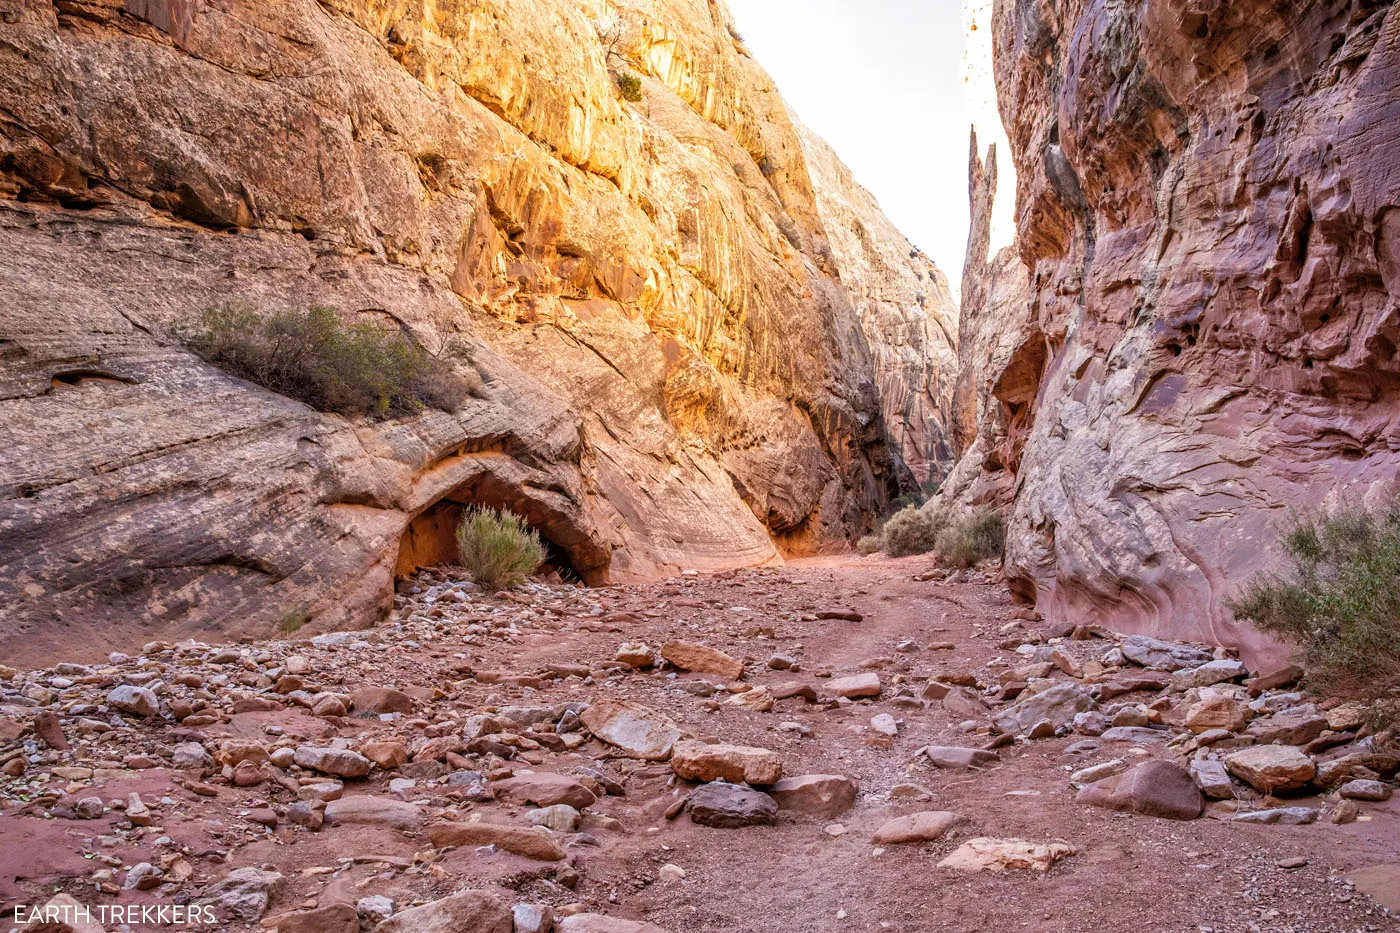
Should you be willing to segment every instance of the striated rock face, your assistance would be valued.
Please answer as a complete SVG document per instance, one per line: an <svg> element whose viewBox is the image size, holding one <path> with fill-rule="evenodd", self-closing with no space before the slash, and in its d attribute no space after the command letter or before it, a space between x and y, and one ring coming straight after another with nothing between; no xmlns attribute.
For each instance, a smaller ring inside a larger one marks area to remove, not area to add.
<svg viewBox="0 0 1400 933"><path fill-rule="evenodd" d="M1223 601L1240 581L1271 561L1276 525L1289 509L1353 500L1379 503L1393 494L1400 460L1400 161L1395 144L1400 118L1400 14L1390 2L1151 2L1104 5L1081 0L999 0L994 21L998 86L1018 176L1018 249L1030 277L1026 314L992 300L982 326L995 329L1000 314L1017 329L991 393L1007 405L1006 435L1017 484L1005 565L1013 586L1054 618L1096 619L1193 640L1239 643L1256 655L1269 648L1232 619ZM960 396L958 425L965 425L966 396Z"/></svg>
<svg viewBox="0 0 1400 933"><path fill-rule="evenodd" d="M893 447L921 487L944 477L954 459L949 420L958 368L958 311L944 274L894 227L874 198L853 176L826 142L798 122L797 127L815 186L817 206L840 276L853 303L872 354L873 371L884 421Z"/></svg>
<svg viewBox="0 0 1400 933"><path fill-rule="evenodd" d="M1015 476L1030 423L1038 370L1035 356L1040 345L1035 329L1030 326L1027 273L1015 249L1008 246L989 257L994 197L999 183L996 146L989 147L985 162L979 155L977 133L973 131L969 164L969 197L971 213L968 248L963 271L958 374L953 399L953 437L959 459L928 509L962 508L988 506L1005 510L1014 495Z"/></svg>
<svg viewBox="0 0 1400 933"><path fill-rule="evenodd" d="M314 629L366 623L389 607L394 575L445 558L463 504L510 505L548 537L553 561L590 581L642 578L673 570L764 563L859 531L899 483L901 464L939 463L937 431L922 426L950 376L913 360L929 326L887 294L886 272L827 244L822 204L845 204L849 189L818 195L803 143L772 83L734 37L725 7L709 0L536 1L274 0L0 0L0 91L7 103L0 136L0 595L7 609L0 654L19 664L104 633L93 654L159 637L273 632L282 619L310 617ZM429 346L453 333L470 343L487 388L460 410L374 424L325 415L225 375L186 352L171 328L202 309L232 301L271 311L320 305L401 324ZM642 76L642 101L624 101L614 77L625 70ZM889 455L881 410L899 414L899 457ZM894 234L863 213L875 240ZM937 284L929 284L930 308L946 307ZM845 176L823 162L817 178Z"/></svg>

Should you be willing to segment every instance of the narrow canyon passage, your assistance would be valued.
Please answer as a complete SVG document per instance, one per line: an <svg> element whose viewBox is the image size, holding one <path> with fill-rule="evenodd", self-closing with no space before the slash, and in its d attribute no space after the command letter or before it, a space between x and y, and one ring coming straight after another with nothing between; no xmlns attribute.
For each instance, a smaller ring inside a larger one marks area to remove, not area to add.
<svg viewBox="0 0 1400 933"><path fill-rule="evenodd" d="M1369 930L1398 928L1345 879L1363 869L1361 888L1383 898L1393 875L1367 883L1363 870L1393 857L1398 800L1365 804L1361 820L1262 826L1236 818L1257 809L1316 814L1335 805L1306 791L1271 800L1244 783L1190 822L1136 815L1075 800L1088 771L1115 773L1196 738L1182 726L1203 688L1121 657L1133 644L1100 629L1074 637L1014 606L989 571L939 571L929 558L816 558L779 568L685 575L654 584L590 588L538 584L488 597L460 577L431 572L412 579L387 626L296 641L209 647L157 645L90 674L62 667L87 702L126 705L103 685L162 669L183 724L131 717L118 728L90 719L65 727L79 755L54 775L76 790L91 781L120 806L93 812L43 796L0 815L0 898L31 903L62 878L140 862L202 886L228 929L253 928L255 916L286 917L276 929L323 930L386 897L403 917L393 929L497 930L461 889L585 918L561 929L621 931L900 931ZM1018 678L1038 678L1041 698L1069 691L1083 699L1033 714L1074 728L1038 742L993 741L1014 711ZM983 839L1020 841L1054 853L1055 867L968 872L942 862L964 846ZM780 802L772 817L742 799L723 801L703 813L695 776L735 775L736 767ZM227 785L197 779L206 744L235 777ZM746 772L757 756L776 762L793 788ZM116 904L160 904L159 891L122 887ZM1340 782L1356 758L1341 750L1318 760ZM1279 708L1288 686L1262 692L1260 710ZM670 763L648 747L658 737L676 743ZM1195 648L1145 642L1151 650L1187 657Z"/></svg>
<svg viewBox="0 0 1400 933"><path fill-rule="evenodd" d="M1400 1L1353 0L0 0L0 933L127 933L188 928L247 933L1376 933L1400 929Z"/></svg>

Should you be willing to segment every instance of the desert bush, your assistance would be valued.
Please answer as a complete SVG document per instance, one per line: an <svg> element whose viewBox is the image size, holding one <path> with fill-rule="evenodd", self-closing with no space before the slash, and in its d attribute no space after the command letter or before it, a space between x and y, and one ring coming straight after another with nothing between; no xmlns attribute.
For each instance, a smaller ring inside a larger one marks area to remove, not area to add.
<svg viewBox="0 0 1400 933"><path fill-rule="evenodd" d="M456 538L462 562L475 582L490 590L508 589L518 585L538 569L545 557L544 547L538 533L529 528L521 517L507 510L498 511L490 508L470 508L464 516L456 531Z"/></svg>
<svg viewBox="0 0 1400 933"><path fill-rule="evenodd" d="M856 548L857 552L863 556L868 556L881 550L882 543L881 539L878 535L870 534L862 537L857 541Z"/></svg>
<svg viewBox="0 0 1400 933"><path fill-rule="evenodd" d="M233 374L324 411L380 417L409 414L428 406L450 411L457 409L476 388L473 381L456 374L448 356L435 357L401 331L370 322L347 322L334 310L323 307L265 315L245 307L228 306L204 311L197 320L180 331L193 351L205 360Z"/></svg>
<svg viewBox="0 0 1400 933"><path fill-rule="evenodd" d="M1003 550L1004 530L1002 517L998 513L987 510L979 510L954 520L940 530L934 546L941 563L958 568L970 567L984 559L1000 556Z"/></svg>
<svg viewBox="0 0 1400 933"><path fill-rule="evenodd" d="M284 634L293 634L305 626L310 620L310 615L303 607L286 611L279 621L278 630Z"/></svg>
<svg viewBox="0 0 1400 933"><path fill-rule="evenodd" d="M1400 686L1400 551L1400 505L1381 510L1347 507L1322 515L1294 515L1280 537L1290 562L1283 572L1258 574L1229 605L1237 618L1249 620L1264 631L1300 643L1306 650L1308 681L1321 691L1374 699Z"/></svg>
<svg viewBox="0 0 1400 933"><path fill-rule="evenodd" d="M882 533L884 550L891 556L898 557L926 553L934 548L942 524L915 506L908 506L893 514L885 524Z"/></svg>
<svg viewBox="0 0 1400 933"><path fill-rule="evenodd" d="M617 85L624 99L630 102L640 102L643 98L641 77L629 71L620 71L616 77Z"/></svg>

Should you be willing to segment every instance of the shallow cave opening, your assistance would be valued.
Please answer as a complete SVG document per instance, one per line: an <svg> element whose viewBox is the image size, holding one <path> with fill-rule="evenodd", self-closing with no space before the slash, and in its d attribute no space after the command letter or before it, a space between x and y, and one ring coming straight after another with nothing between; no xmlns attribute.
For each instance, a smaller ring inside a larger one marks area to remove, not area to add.
<svg viewBox="0 0 1400 933"><path fill-rule="evenodd" d="M454 490L413 518L402 533L395 566L395 580L405 579L425 568L459 564L456 530L467 510L474 506L507 509L521 516L540 537L545 547L545 559L537 575L547 578L556 573L561 581L594 585L606 582L607 572L606 560L600 562L590 541L566 518L519 494L475 485Z"/></svg>

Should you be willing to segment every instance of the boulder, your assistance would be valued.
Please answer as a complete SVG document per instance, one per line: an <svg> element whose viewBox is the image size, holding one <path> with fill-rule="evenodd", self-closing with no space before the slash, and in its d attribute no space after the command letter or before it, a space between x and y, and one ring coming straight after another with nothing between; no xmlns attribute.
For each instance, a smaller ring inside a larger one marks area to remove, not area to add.
<svg viewBox="0 0 1400 933"><path fill-rule="evenodd" d="M670 757L674 745L682 736L680 729L667 717L646 707L616 700L605 699L595 702L580 714L580 721L600 740L623 750L631 756L647 760L664 760Z"/></svg>
<svg viewBox="0 0 1400 933"><path fill-rule="evenodd" d="M1193 688L1207 687L1230 682L1246 676L1249 671L1241 661L1230 659L1212 660L1200 666L1177 670L1171 675L1170 686L1176 690L1183 691Z"/></svg>
<svg viewBox="0 0 1400 933"><path fill-rule="evenodd" d="M1297 748L1278 745L1258 745L1235 751L1226 757L1225 764L1230 773L1263 793L1270 794L1303 788L1315 775L1317 770L1313 760Z"/></svg>
<svg viewBox="0 0 1400 933"><path fill-rule="evenodd" d="M1233 822L1273 825L1304 825L1316 822L1320 814L1319 809L1304 807L1284 807L1239 813L1234 816Z"/></svg>
<svg viewBox="0 0 1400 933"><path fill-rule="evenodd" d="M1093 784L1124 773L1130 767L1124 759L1113 759L1102 763L1084 768L1074 772L1070 776L1070 785L1077 789Z"/></svg>
<svg viewBox="0 0 1400 933"><path fill-rule="evenodd" d="M715 782L698 787L689 798L689 809L691 820L699 825L715 828L735 828L759 825L771 825L777 822L778 805L774 799L766 794L747 788L723 782Z"/></svg>
<svg viewBox="0 0 1400 933"><path fill-rule="evenodd" d="M1347 781L1361 769L1386 777L1395 774L1400 768L1400 759L1387 754L1371 752L1355 752L1343 756L1318 763L1315 784L1325 788L1330 788Z"/></svg>
<svg viewBox="0 0 1400 933"><path fill-rule="evenodd" d="M467 890L427 904L399 912L375 928L375 933L512 933L513 925L512 911L491 894L485 891Z"/></svg>
<svg viewBox="0 0 1400 933"><path fill-rule="evenodd" d="M106 696L106 704L114 709L133 715L145 717L154 717L159 711L159 702L155 694L148 688L130 685L119 685L111 690Z"/></svg>
<svg viewBox="0 0 1400 933"><path fill-rule="evenodd" d="M775 699L772 693L765 687L757 687L735 694L729 701L730 705L741 707L757 712L767 712L775 706Z"/></svg>
<svg viewBox="0 0 1400 933"><path fill-rule="evenodd" d="M389 770L400 768L409 761L409 754L407 749L401 742L393 741L375 741L367 743L360 748L360 753L382 769Z"/></svg>
<svg viewBox="0 0 1400 933"><path fill-rule="evenodd" d="M571 833L577 831L581 816L577 809L566 804L557 804L533 810L528 813L528 818L533 825L542 826L559 833Z"/></svg>
<svg viewBox="0 0 1400 933"><path fill-rule="evenodd" d="M422 817L422 811L418 806L392 798L367 795L359 795L332 800L327 803L324 815L326 821L334 825L360 825L375 826L411 833L418 831Z"/></svg>
<svg viewBox="0 0 1400 933"><path fill-rule="evenodd" d="M1199 734L1215 729L1223 729L1233 732L1240 732L1246 727L1251 713L1245 704L1226 696L1216 695L1201 700L1190 707L1186 713L1185 722L1186 727L1193 732Z"/></svg>
<svg viewBox="0 0 1400 933"><path fill-rule="evenodd" d="M282 915L266 922L264 925L271 924L276 933L360 933L359 915L354 906L344 903L337 903L311 910L299 911Z"/></svg>
<svg viewBox="0 0 1400 933"><path fill-rule="evenodd" d="M614 659L633 668L641 669L651 667L655 663L652 649L644 643L625 643L618 648Z"/></svg>
<svg viewBox="0 0 1400 933"><path fill-rule="evenodd" d="M1358 779L1349 781L1341 786L1338 790L1340 796L1347 799L1378 802L1387 800L1393 795L1391 786L1377 780Z"/></svg>
<svg viewBox="0 0 1400 933"><path fill-rule="evenodd" d="M968 841L938 863L938 867L958 871L989 871L998 873L1010 870L1031 870L1045 872L1057 862L1078 852L1075 847L1061 842L1033 843L1017 839L1000 839L978 836Z"/></svg>
<svg viewBox="0 0 1400 933"><path fill-rule="evenodd" d="M454 846L493 846L506 852L541 861L559 861L565 858L562 846L542 827L523 827L484 822L443 822L433 826L430 831L430 841L435 848Z"/></svg>
<svg viewBox="0 0 1400 933"><path fill-rule="evenodd" d="M1119 648L1127 659L1143 667L1155 670L1175 672L1184 668L1198 667L1214 660L1211 651L1175 642L1169 642L1143 635L1131 635L1124 639Z"/></svg>
<svg viewBox="0 0 1400 933"><path fill-rule="evenodd" d="M1090 784L1080 791L1076 799L1078 803L1120 811L1174 820L1193 820L1200 816L1203 806L1201 794L1188 772L1170 762L1151 760L1142 763L1123 774Z"/></svg>
<svg viewBox="0 0 1400 933"><path fill-rule="evenodd" d="M1216 759L1195 759L1190 762L1189 770L1192 780L1206 798L1220 800L1234 798L1234 788L1224 763Z"/></svg>
<svg viewBox="0 0 1400 933"><path fill-rule="evenodd" d="M1167 688L1170 684L1170 675L1166 672L1146 670L1130 670L1121 672L1097 686L1098 695L1101 700L1106 702L1128 693L1143 691L1156 692Z"/></svg>
<svg viewBox="0 0 1400 933"><path fill-rule="evenodd" d="M1103 741L1116 742L1124 742L1138 745L1163 743L1172 736L1165 730L1133 726L1119 726L1105 730L1100 737Z"/></svg>
<svg viewBox="0 0 1400 933"><path fill-rule="evenodd" d="M1309 704L1280 711L1269 716L1256 719L1248 726L1246 733L1259 744L1303 745L1316 739L1329 728L1327 716L1315 705Z"/></svg>
<svg viewBox="0 0 1400 933"><path fill-rule="evenodd" d="M781 809L792 810L824 818L832 818L846 811L854 804L858 791L857 783L849 777L837 775L810 774L781 779L767 791Z"/></svg>
<svg viewBox="0 0 1400 933"><path fill-rule="evenodd" d="M547 807L563 804L582 810L592 805L597 801L596 795L580 781L564 775L548 772L530 772L518 774L510 778L495 782L491 786L496 799L508 804L533 804L540 807Z"/></svg>
<svg viewBox="0 0 1400 933"><path fill-rule="evenodd" d="M842 678L837 678L830 681L826 688L837 697L855 698L872 697L878 697L882 691L882 686L879 676L871 670L862 673Z"/></svg>
<svg viewBox="0 0 1400 933"><path fill-rule="evenodd" d="M940 746L925 746L915 753L915 758L922 756L936 767L957 770L970 770L992 764L1000 760L996 752L987 750L962 747Z"/></svg>
<svg viewBox="0 0 1400 933"><path fill-rule="evenodd" d="M1077 684L1058 684L1002 710L994 715L994 723L1001 732L1012 735L1026 735L1038 722L1047 721L1057 728L1068 728L1077 714L1095 709L1097 705L1091 697L1087 688Z"/></svg>
<svg viewBox="0 0 1400 933"><path fill-rule="evenodd" d="M694 741L680 741L674 746L671 761L672 770L683 779L702 782L724 781L730 783L745 783L755 785L770 785L778 781L782 774L782 763L777 753L764 748L723 744L710 744Z"/></svg>
<svg viewBox="0 0 1400 933"><path fill-rule="evenodd" d="M941 700L944 709L957 720L977 720L986 716L989 710L982 698L976 691L963 686L951 686Z"/></svg>
<svg viewBox="0 0 1400 933"><path fill-rule="evenodd" d="M271 897L282 887L285 879L280 873L245 867L234 871L204 889L200 902L226 913L236 919L249 923L258 921L266 911Z"/></svg>
<svg viewBox="0 0 1400 933"><path fill-rule="evenodd" d="M891 820L880 827L873 836L871 842L876 845L907 844L942 839L946 834L959 820L957 814L945 811L924 811Z"/></svg>
<svg viewBox="0 0 1400 933"><path fill-rule="evenodd" d="M542 904L517 904L512 907L513 925L513 933L551 933L555 928L555 919L553 911L549 906Z"/></svg>
<svg viewBox="0 0 1400 933"><path fill-rule="evenodd" d="M295 749L294 762L301 767L344 778L356 778L366 776L372 768L371 760L361 755L344 748L302 746Z"/></svg>
<svg viewBox="0 0 1400 933"><path fill-rule="evenodd" d="M712 674L732 680L740 679L744 672L743 662L717 649L694 643L677 640L664 642L660 650L662 658L679 669L692 672Z"/></svg>
<svg viewBox="0 0 1400 933"><path fill-rule="evenodd" d="M1265 672L1245 681L1245 685L1251 696L1257 697L1268 691L1292 685L1302 679L1305 672L1301 666L1294 664L1290 664Z"/></svg>
<svg viewBox="0 0 1400 933"><path fill-rule="evenodd" d="M355 691L351 696L351 709L358 711L378 714L393 713L410 714L413 709L413 700L408 694L391 688L375 687L367 687Z"/></svg>

